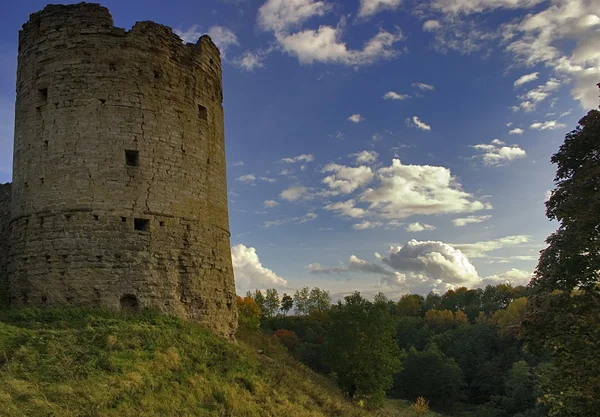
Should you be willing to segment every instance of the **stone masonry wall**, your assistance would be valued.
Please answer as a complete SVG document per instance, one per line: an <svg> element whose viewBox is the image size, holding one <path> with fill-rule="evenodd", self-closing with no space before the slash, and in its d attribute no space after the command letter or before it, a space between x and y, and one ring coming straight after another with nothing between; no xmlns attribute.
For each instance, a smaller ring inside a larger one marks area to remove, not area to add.
<svg viewBox="0 0 600 417"><path fill-rule="evenodd" d="M5 184L0 184L0 307L6 306L8 302L8 278L6 272L7 264L9 229L11 198L11 186L10 182Z"/></svg>
<svg viewBox="0 0 600 417"><path fill-rule="evenodd" d="M223 335L232 335L237 325L227 202L221 63L218 49L206 35L195 44L184 45L170 28L151 22L139 22L129 31L115 27L108 9L95 4L82 3L68 6L51 5L32 15L20 33L18 62L9 272L11 306L103 306L128 310L149 307L197 321Z"/></svg>

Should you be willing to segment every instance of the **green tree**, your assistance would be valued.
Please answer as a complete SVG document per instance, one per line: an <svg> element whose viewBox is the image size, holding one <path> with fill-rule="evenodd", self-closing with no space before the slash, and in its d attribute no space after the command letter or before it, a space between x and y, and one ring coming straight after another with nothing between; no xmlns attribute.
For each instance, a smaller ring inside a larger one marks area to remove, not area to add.
<svg viewBox="0 0 600 417"><path fill-rule="evenodd" d="M293 298L289 295L285 293L284 293L281 300L281 312L282 310L284 316L286 316L289 311L293 308Z"/></svg>
<svg viewBox="0 0 600 417"><path fill-rule="evenodd" d="M545 410L537 403L536 398L539 394L539 389L536 383L534 375L530 367L525 361L521 360L513 364L505 380L504 387L504 395L495 396L492 401L492 406L500 411L494 415L498 417L509 417L526 416L530 417L537 416L545 416Z"/></svg>
<svg viewBox="0 0 600 417"><path fill-rule="evenodd" d="M382 303L372 303L361 296L358 291L349 296L345 297L345 302L339 302L331 311L331 325L327 349L329 362L341 388L356 400L365 400L369 406L375 407L381 404L384 399L386 390L392 386L394 374L400 370L401 366L398 346L394 339L395 325L386 305Z"/></svg>
<svg viewBox="0 0 600 417"><path fill-rule="evenodd" d="M258 330L260 326L260 321L261 311L259 307L256 303L252 298L247 296L243 298L239 296L237 298L238 317L238 321L240 328L245 328L251 330Z"/></svg>
<svg viewBox="0 0 600 417"><path fill-rule="evenodd" d="M309 308L309 301L310 289L305 286L295 292L293 300L295 305L296 313L302 315L308 314Z"/></svg>
<svg viewBox="0 0 600 417"><path fill-rule="evenodd" d="M462 371L453 359L447 358L435 344L431 344L426 351L418 351L413 348L409 350L403 362L403 369L396 378L396 387L406 396L413 401L421 396L428 399L432 404L445 407L450 407L461 398L461 391L464 383Z"/></svg>
<svg viewBox="0 0 600 417"><path fill-rule="evenodd" d="M272 317L279 311L280 307L280 300L278 292L276 289L267 289L266 291L264 314L267 317Z"/></svg>
<svg viewBox="0 0 600 417"><path fill-rule="evenodd" d="M600 410L600 377L597 370L600 347L600 119L600 111L593 110L580 120L576 129L566 135L564 143L551 160L557 167L554 190L546 204L546 216L559 222L559 229L547 238L547 248L542 251L531 285L532 293L529 298L525 321L526 339L535 351L551 351L554 362L542 373L541 386L543 393L540 400L547 405L551 416L592 416Z"/></svg>
<svg viewBox="0 0 600 417"><path fill-rule="evenodd" d="M403 316L410 316L421 317L423 313L424 302L424 298L420 295L416 294L406 294L401 297L396 306L396 314Z"/></svg>
<svg viewBox="0 0 600 417"><path fill-rule="evenodd" d="M250 296L258 306L261 312L261 315L264 316L265 314L266 306L266 302L265 297L262 292L261 290L257 289Z"/></svg>
<svg viewBox="0 0 600 417"><path fill-rule="evenodd" d="M322 313L329 309L331 302L331 297L329 291L323 290L315 286L310 292L308 298L308 313Z"/></svg>

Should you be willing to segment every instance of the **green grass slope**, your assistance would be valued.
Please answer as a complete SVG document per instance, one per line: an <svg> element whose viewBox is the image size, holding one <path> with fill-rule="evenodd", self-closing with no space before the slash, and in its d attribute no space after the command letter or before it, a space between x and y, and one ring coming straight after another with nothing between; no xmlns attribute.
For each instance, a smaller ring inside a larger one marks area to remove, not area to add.
<svg viewBox="0 0 600 417"><path fill-rule="evenodd" d="M291 358L275 345L269 345L263 354L247 344L224 341L195 325L178 319L149 313L136 316L124 316L107 311L66 309L62 310L25 310L0 312L0 415L6 417L161 416L278 416L408 416L413 414L396 406L376 414L360 408L345 399L329 379L315 374Z"/></svg>

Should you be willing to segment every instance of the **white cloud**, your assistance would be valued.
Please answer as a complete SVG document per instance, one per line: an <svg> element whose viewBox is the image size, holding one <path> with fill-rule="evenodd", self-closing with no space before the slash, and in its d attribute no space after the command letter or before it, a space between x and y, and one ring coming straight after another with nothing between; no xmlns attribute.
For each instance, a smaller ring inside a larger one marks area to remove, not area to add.
<svg viewBox="0 0 600 417"><path fill-rule="evenodd" d="M279 204L277 201L273 200L265 200L264 203L264 207L267 208L274 208L280 205Z"/></svg>
<svg viewBox="0 0 600 417"><path fill-rule="evenodd" d="M417 222L413 223L411 223L406 227L406 231L411 232L429 231L437 229L434 226Z"/></svg>
<svg viewBox="0 0 600 417"><path fill-rule="evenodd" d="M314 158L312 154L302 154L295 157L290 157L281 159L280 162L287 163L308 162L310 162L314 160Z"/></svg>
<svg viewBox="0 0 600 417"><path fill-rule="evenodd" d="M383 97L384 99L399 100L405 100L411 98L410 95L404 94L399 94L393 91L388 91Z"/></svg>
<svg viewBox="0 0 600 417"><path fill-rule="evenodd" d="M276 220L264 221L264 227L266 228L275 227L290 223L295 223L300 224L315 220L318 216L316 213L310 212L301 217L285 218Z"/></svg>
<svg viewBox="0 0 600 417"><path fill-rule="evenodd" d="M354 218L361 218L366 215L366 211L363 209L355 206L355 200L351 199L344 202L328 203L324 208L329 211L337 212L344 216Z"/></svg>
<svg viewBox="0 0 600 417"><path fill-rule="evenodd" d="M509 131L509 135L522 135L525 131L523 129L519 128L516 128Z"/></svg>
<svg viewBox="0 0 600 417"><path fill-rule="evenodd" d="M537 105L548 97L550 96L551 92L555 91L560 87L560 83L556 79L552 79L541 85L533 89L526 92L526 93L519 96L520 104L519 102L519 107L525 111L528 112L535 110Z"/></svg>
<svg viewBox="0 0 600 417"><path fill-rule="evenodd" d="M538 79L539 72L535 72L533 73L527 74L520 77L514 82L514 86L517 87L529 82L533 81L537 79Z"/></svg>
<svg viewBox="0 0 600 417"><path fill-rule="evenodd" d="M333 174L326 177L321 181L331 189L346 194L351 193L357 189L366 185L372 181L375 175L373 171L370 167L362 165L357 167L350 167L333 163L330 163L325 166L322 172L333 172Z"/></svg>
<svg viewBox="0 0 600 417"><path fill-rule="evenodd" d="M392 47L404 38L401 32L391 33L381 29L375 36L365 43L363 49L357 50L348 49L346 43L340 40L342 29L329 26L320 26L317 30L309 29L291 34L283 33L276 33L276 39L284 50L289 54L298 58L302 64L311 64L315 62L339 64L350 66L359 66L368 65L381 60L395 58L400 52Z"/></svg>
<svg viewBox="0 0 600 417"><path fill-rule="evenodd" d="M508 122L507 124L506 122L506 127L510 127L514 124L512 122Z"/></svg>
<svg viewBox="0 0 600 417"><path fill-rule="evenodd" d="M356 230L362 230L371 229L383 226L384 225L382 222L376 221L370 221L366 220L359 223L352 225L352 228Z"/></svg>
<svg viewBox="0 0 600 417"><path fill-rule="evenodd" d="M530 128L538 130L552 130L566 127L566 125L558 122L557 120L553 120L549 121L541 122L536 122L532 124L531 124Z"/></svg>
<svg viewBox="0 0 600 417"><path fill-rule="evenodd" d="M262 176L258 178L262 181L264 181L270 183L275 183L276 181L276 179L274 178L266 177Z"/></svg>
<svg viewBox="0 0 600 417"><path fill-rule="evenodd" d="M296 27L312 17L318 16L322 16L329 10L329 6L323 1L305 0L268 0L258 9L258 22L260 27L264 29L278 32Z"/></svg>
<svg viewBox="0 0 600 417"><path fill-rule="evenodd" d="M381 11L386 10L393 10L397 9L400 5L402 0L361 0L359 9L358 16L364 18L372 16Z"/></svg>
<svg viewBox="0 0 600 417"><path fill-rule="evenodd" d="M599 5L597 0L553 0L544 8L535 13L529 13L520 19L504 24L501 29L507 52L513 54L516 62L529 67L542 64L553 70L556 75L574 80L571 92L574 99L579 100L583 108L596 108L598 99L595 85L600 77L600 56L596 46L600 40L598 9Z"/></svg>
<svg viewBox="0 0 600 417"><path fill-rule="evenodd" d="M253 174L247 174L236 178L236 182L237 181L245 183L252 183L256 181L256 176Z"/></svg>
<svg viewBox="0 0 600 417"><path fill-rule="evenodd" d="M482 216L468 216L464 218L457 218L452 220L455 226L457 227L461 227L470 224L483 222L491 218L491 215L486 215Z"/></svg>
<svg viewBox="0 0 600 417"><path fill-rule="evenodd" d="M414 215L423 214L461 213L472 212L490 208L491 205L472 200L472 195L463 191L457 179L451 175L450 170L444 167L424 165L403 165L399 159L393 159L391 166L378 169L376 173L377 186L365 190L360 197L360 201L369 204L369 210L375 215L389 219L400 219Z"/></svg>
<svg viewBox="0 0 600 417"><path fill-rule="evenodd" d="M309 200L314 198L314 197L308 188L303 186L298 185L294 185L289 187L282 191L279 195L284 200L293 202L300 200Z"/></svg>
<svg viewBox="0 0 600 417"><path fill-rule="evenodd" d="M262 51L245 51L242 55L235 59L234 63L238 66L247 71L252 71L258 68L264 67L264 61L266 53Z"/></svg>
<svg viewBox="0 0 600 417"><path fill-rule="evenodd" d="M238 244L231 248L232 260L237 289L244 288L250 289L253 288L286 288L288 284L284 278L278 275L270 269L264 267L261 262L256 252L255 248L246 246L242 244Z"/></svg>
<svg viewBox="0 0 600 417"><path fill-rule="evenodd" d="M513 268L510 270L505 272L498 275L492 275L484 278L482 284L483 285L497 285L503 283L510 284L514 286L521 285L525 286L528 285L533 275L532 271L526 271Z"/></svg>
<svg viewBox="0 0 600 417"><path fill-rule="evenodd" d="M349 117L348 116L348 120L354 123L361 123L359 122L366 120L359 114L354 114Z"/></svg>
<svg viewBox="0 0 600 417"><path fill-rule="evenodd" d="M435 90L435 87L433 85L417 82L411 84L412 86L413 87L419 89L423 91L431 91Z"/></svg>
<svg viewBox="0 0 600 417"><path fill-rule="evenodd" d="M198 25L194 25L184 31L178 28L174 30L174 33L178 35L182 39L184 43L194 43L194 45L203 34L204 33L198 30Z"/></svg>
<svg viewBox="0 0 600 417"><path fill-rule="evenodd" d="M445 13L454 14L465 14L465 15L498 9L500 8L507 9L529 8L544 1L542 0L433 0L432 7Z"/></svg>
<svg viewBox="0 0 600 417"><path fill-rule="evenodd" d="M424 31L431 32L438 30L441 26L440 22L436 20L426 20L428 21L424 22L423 27L422 27Z"/></svg>
<svg viewBox="0 0 600 417"><path fill-rule="evenodd" d="M517 145L506 146L506 144L498 139L494 139L490 144L482 144L474 145L473 148L481 152L481 154L475 157L481 157L486 166L502 166L516 159L526 157L526 152Z"/></svg>
<svg viewBox="0 0 600 417"><path fill-rule="evenodd" d="M309 264L305 267L309 273L319 275L339 275L354 272L382 275L385 276L392 276L396 275L392 272L379 265L365 261L353 255L351 255L348 261L348 265L346 266L342 264L337 267L323 266L318 263Z"/></svg>
<svg viewBox="0 0 600 417"><path fill-rule="evenodd" d="M356 157L356 163L360 165L361 164L371 164L377 161L379 155L376 151L371 151L363 150L363 151L350 155Z"/></svg>
<svg viewBox="0 0 600 417"><path fill-rule="evenodd" d="M234 167L240 166L244 166L245 165L243 161L238 161L234 163L231 165Z"/></svg>
<svg viewBox="0 0 600 417"><path fill-rule="evenodd" d="M444 289L454 286L466 286L471 287L477 285L480 280L476 269L462 252L447 244L437 241L418 241L413 239L403 246L393 246L386 257L379 255L378 257L384 264L405 275L405 283L410 288L421 287L423 286Z"/></svg>
<svg viewBox="0 0 600 417"><path fill-rule="evenodd" d="M531 236L523 235L514 235L487 241L482 241L474 243L462 244L452 244L453 247L462 251L466 255L471 258L477 258L486 257L488 252L494 251L502 248L519 246L523 244L531 242Z"/></svg>
<svg viewBox="0 0 600 417"><path fill-rule="evenodd" d="M227 51L229 47L235 45L239 45L238 39L234 32L230 29L226 27L216 25L209 28L208 34L212 40L220 50L222 56L225 56Z"/></svg>
<svg viewBox="0 0 600 417"><path fill-rule="evenodd" d="M431 130L431 126L421 121L418 116L413 116L412 119L408 118L405 121L408 127L415 127L419 129L429 131Z"/></svg>

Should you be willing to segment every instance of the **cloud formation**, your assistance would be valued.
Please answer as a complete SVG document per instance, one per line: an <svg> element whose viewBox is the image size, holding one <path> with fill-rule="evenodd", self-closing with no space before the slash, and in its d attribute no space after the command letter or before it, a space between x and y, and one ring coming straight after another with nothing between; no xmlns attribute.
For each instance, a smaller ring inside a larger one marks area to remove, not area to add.
<svg viewBox="0 0 600 417"><path fill-rule="evenodd" d="M525 235L512 235L514 236L509 236L492 240L465 244L452 244L453 247L461 251L470 258L479 258L488 257L487 253L500 249L510 247L516 247L531 242L531 236Z"/></svg>
<svg viewBox="0 0 600 417"><path fill-rule="evenodd" d="M288 282L282 277L278 275L270 269L263 266L256 252L255 248L246 246L242 244L237 244L231 248L232 259L234 274L238 291L241 289L268 288L287 288Z"/></svg>
<svg viewBox="0 0 600 417"><path fill-rule="evenodd" d="M401 4L402 0L360 0L360 6L358 16L362 18L367 18L372 16L382 11L387 10L394 10L398 8Z"/></svg>
<svg viewBox="0 0 600 417"><path fill-rule="evenodd" d="M565 124L560 123L556 120L549 120L551 121L540 122L536 122L530 125L531 130L532 129L541 130L553 130L563 128L567 127L566 126Z"/></svg>
<svg viewBox="0 0 600 417"><path fill-rule="evenodd" d="M462 218L457 218L452 220L452 221L456 227L460 227L465 226L469 224L480 223L485 221L492 217L490 216L492 215L486 215L482 216L469 216Z"/></svg>
<svg viewBox="0 0 600 417"><path fill-rule="evenodd" d="M359 122L366 120L359 114L354 114L350 116L349 115L348 120L354 123L361 123Z"/></svg>
<svg viewBox="0 0 600 417"><path fill-rule="evenodd" d="M418 116L413 116L411 120L411 118L407 118L406 121L407 126L411 127L415 127L422 130L429 131L431 130L431 126L421 121Z"/></svg>
<svg viewBox="0 0 600 417"><path fill-rule="evenodd" d="M539 72L535 72L533 73L527 74L520 77L514 82L514 86L517 87L529 82L536 80L538 78Z"/></svg>
<svg viewBox="0 0 600 417"><path fill-rule="evenodd" d="M498 139L494 139L490 144L480 144L472 146L474 149L481 152L481 154L475 157L481 157L486 166L502 166L516 159L522 158L526 157L526 152L517 145L506 146L506 144Z"/></svg>
<svg viewBox="0 0 600 417"><path fill-rule="evenodd" d="M326 177L321 181L331 189L339 192L343 194L347 194L351 193L357 189L366 185L372 181L374 177L373 171L370 167L363 165L356 167L350 167L333 163L330 163L325 166L322 172L327 173L332 172L333 174Z"/></svg>
<svg viewBox="0 0 600 417"><path fill-rule="evenodd" d="M389 100L405 100L411 98L411 96L407 94L400 94L393 91L388 91L390 92L385 93L383 97L384 99Z"/></svg>
<svg viewBox="0 0 600 417"><path fill-rule="evenodd" d="M312 154L302 154L295 157L289 157L281 159L280 162L287 163L308 162L310 162L314 160L314 158Z"/></svg>
<svg viewBox="0 0 600 417"><path fill-rule="evenodd" d="M437 229L433 226L428 224L424 224L417 222L413 223L410 223L406 228L407 232L412 232L429 231Z"/></svg>

